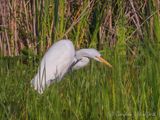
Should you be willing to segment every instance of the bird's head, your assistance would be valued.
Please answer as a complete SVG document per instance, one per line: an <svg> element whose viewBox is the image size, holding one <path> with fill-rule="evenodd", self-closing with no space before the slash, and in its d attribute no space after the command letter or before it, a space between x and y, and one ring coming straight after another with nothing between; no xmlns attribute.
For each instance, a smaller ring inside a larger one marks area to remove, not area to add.
<svg viewBox="0 0 160 120"><path fill-rule="evenodd" d="M81 49L76 52L76 55L77 59L81 59L83 57L91 58L95 60L103 63L109 66L110 67L112 67L112 65L104 59L102 58L100 53L98 53L100 52L95 49L91 48L89 49Z"/></svg>

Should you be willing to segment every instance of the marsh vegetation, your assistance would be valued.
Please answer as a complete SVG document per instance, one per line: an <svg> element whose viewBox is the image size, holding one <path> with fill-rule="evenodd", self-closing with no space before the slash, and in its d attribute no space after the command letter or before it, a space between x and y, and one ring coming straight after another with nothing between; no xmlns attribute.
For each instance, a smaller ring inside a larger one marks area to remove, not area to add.
<svg viewBox="0 0 160 120"><path fill-rule="evenodd" d="M159 119L160 115L160 55L160 0L111 0L76 0L40 0L9 0L11 1L1 0L0 3L0 119L4 120L7 119L12 120L23 119L51 120L57 120L61 119L76 120L102 120L106 119L110 120L127 119ZM84 68L66 75L61 82L52 85L46 90L44 94L40 95L31 88L30 82L37 70L40 60L47 49L56 41L64 38L68 38L72 40L76 49L92 47L98 49L104 57L113 65L112 69L94 61Z"/></svg>

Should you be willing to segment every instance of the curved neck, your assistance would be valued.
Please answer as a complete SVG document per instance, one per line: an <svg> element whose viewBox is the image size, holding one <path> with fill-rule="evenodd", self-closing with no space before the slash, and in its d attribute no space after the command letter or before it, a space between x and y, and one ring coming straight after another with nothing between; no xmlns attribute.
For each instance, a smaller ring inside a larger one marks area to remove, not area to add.
<svg viewBox="0 0 160 120"><path fill-rule="evenodd" d="M78 58L78 60L82 58L82 57L91 58L92 58L91 54L90 53L90 49L81 49L77 51L76 50L75 56L77 60Z"/></svg>

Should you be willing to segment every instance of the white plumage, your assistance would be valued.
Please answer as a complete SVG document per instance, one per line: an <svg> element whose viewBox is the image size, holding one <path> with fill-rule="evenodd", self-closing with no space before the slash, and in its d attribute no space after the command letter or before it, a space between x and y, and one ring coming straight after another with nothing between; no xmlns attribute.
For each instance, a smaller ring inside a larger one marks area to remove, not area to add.
<svg viewBox="0 0 160 120"><path fill-rule="evenodd" d="M43 92L47 86L56 81L57 81L61 80L64 75L70 70L78 69L85 66L89 63L89 58L92 58L96 60L104 63L109 65L111 68L111 65L105 61L105 60L100 57L100 53L97 50L93 49L82 49L75 52L75 50L73 44L70 40L60 40L51 46L47 52L45 54L42 59L37 73L33 79L32 79L31 83L35 90L36 90L40 93L44 93Z"/></svg>

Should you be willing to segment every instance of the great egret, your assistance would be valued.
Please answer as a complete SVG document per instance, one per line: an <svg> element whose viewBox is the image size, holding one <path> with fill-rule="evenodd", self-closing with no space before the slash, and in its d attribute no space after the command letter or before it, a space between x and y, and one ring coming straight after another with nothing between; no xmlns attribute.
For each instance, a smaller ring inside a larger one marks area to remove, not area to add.
<svg viewBox="0 0 160 120"><path fill-rule="evenodd" d="M66 39L65 40L61 40L52 45L49 49L45 54L41 61L38 71L34 78L32 79L31 83L35 90L36 90L41 94L42 94L46 87L50 85L52 83L56 81L60 81L62 78L68 71L77 69L81 68L85 66L89 63L89 58L95 59L95 60L103 63L109 66L110 67L112 67L107 61L102 58L99 52L95 49L81 49L77 51L75 51L73 44L70 40Z"/></svg>

